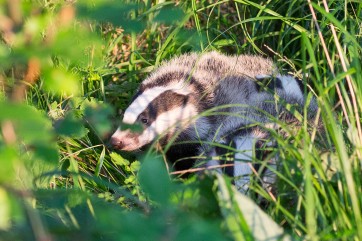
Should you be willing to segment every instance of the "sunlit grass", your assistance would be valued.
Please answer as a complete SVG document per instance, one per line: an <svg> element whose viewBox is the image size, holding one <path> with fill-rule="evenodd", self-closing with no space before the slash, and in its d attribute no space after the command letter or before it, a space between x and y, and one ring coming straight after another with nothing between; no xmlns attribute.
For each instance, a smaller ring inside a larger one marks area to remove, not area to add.
<svg viewBox="0 0 362 241"><path fill-rule="evenodd" d="M119 121L118 109L124 111L141 80L164 60L185 52L215 50L231 54L259 54L273 59L282 72L297 75L305 84L307 102L314 98L320 109L307 121L307 114L298 117L301 121L296 129L279 122L282 131L270 130L272 136L278 144L271 154L279 157L278 168L273 170L278 178L275 194L267 193L259 184L257 175L250 186L250 195L260 205L266 213L294 239L319 240L362 240L362 162L361 108L362 104L362 4L358 1L330 1L272 0L262 3L245 0L215 1L179 1L176 7L172 3L160 1L133 1L122 6L115 2L94 1L99 10L90 8L86 2L80 1L74 16L71 8L63 8L62 4L40 3L31 7L28 3L8 2L15 10L22 6L24 11L8 13L0 10L0 15L16 23L17 29L6 28L1 23L0 68L0 103L3 108L0 112L0 158L4 164L0 179L0 203L10 211L4 213L4 218L15 217L14 222L20 224L0 233L7 240L19 240L28 234L34 234L33 240L45 240L52 235L60 240L77 237L79 230L83 230L87 240L96 240L103 235L114 240L122 234L132 238L141 237L139 231L144 229L149 238L181 239L182 230L188 230L184 240L192 240L193 235L200 237L250 240L255 229L248 226L237 201L228 182L217 180L222 177L203 177L180 181L172 175L167 179L162 161L152 155L146 156L112 152L107 145L111 123L107 117L112 116L116 125ZM35 59L39 60L40 70L33 77L23 78L31 69L28 64ZM23 101L41 111L37 114L20 105L10 109L8 103ZM67 82L54 83L47 78L55 73L67 76ZM38 127L38 133L24 132L19 134L9 121L22 130ZM22 118L11 110L25 110L35 116ZM46 20L58 21L59 30L51 33L52 25ZM77 81L79 87L76 98L69 87ZM77 18L90 18L94 21L81 25ZM9 228L10 222L0 222L0 229ZM99 235L91 236L92 225L99 227L92 230ZM60 16L74 20L74 25L68 25L67 19ZM32 173L23 180L20 173ZM58 154L58 163L49 160ZM169 191L159 192L163 184ZM120 13L125 19L112 18ZM26 181L35 175L33 183ZM13 186L20 181L24 186ZM108 20L115 25L104 24ZM89 220L91 226L81 220ZM150 160L159 163L153 166Z"/></svg>

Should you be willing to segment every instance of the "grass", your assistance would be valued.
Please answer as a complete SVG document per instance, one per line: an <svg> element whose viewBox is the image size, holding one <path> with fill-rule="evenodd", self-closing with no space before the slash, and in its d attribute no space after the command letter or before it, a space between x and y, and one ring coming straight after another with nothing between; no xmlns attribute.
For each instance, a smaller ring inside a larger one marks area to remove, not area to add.
<svg viewBox="0 0 362 241"><path fill-rule="evenodd" d="M280 122L283 132L293 133L284 139L277 131L271 133L280 146L270 154L279 156L280 165L275 172L278 177L278 193L274 198L256 183L251 185L252 193L262 196L265 201L260 217L266 213L277 227L282 227L283 238L315 240L362 240L362 204L361 187L362 133L361 129L362 83L361 64L362 36L362 4L357 1L330 1L272 0L262 3L246 0L224 1L188 1L173 3L158 1L127 1L120 3L96 0L91 7L86 0L69 5L55 1L39 1L35 3L0 1L0 17L4 20L1 26L0 63L0 160L3 166L0 172L0 236L2 240L65 240L74 239L95 240L148 240L169 239L252 240L262 233L263 222L251 225L247 210L260 210L252 205L244 207L245 200L233 190L227 177L211 176L181 180L169 174L160 158L151 153L140 155L110 152L106 147L107 135L119 118L118 111L126 108L140 81L164 60L185 52L214 50L231 54L251 53L264 55L274 59L280 69L294 74L303 80L310 92L307 99L315 98L320 109L309 123L306 116L302 116L301 128L294 130ZM266 232L262 239L270 238L277 233ZM261 204L259 199L254 199L254 203Z"/></svg>

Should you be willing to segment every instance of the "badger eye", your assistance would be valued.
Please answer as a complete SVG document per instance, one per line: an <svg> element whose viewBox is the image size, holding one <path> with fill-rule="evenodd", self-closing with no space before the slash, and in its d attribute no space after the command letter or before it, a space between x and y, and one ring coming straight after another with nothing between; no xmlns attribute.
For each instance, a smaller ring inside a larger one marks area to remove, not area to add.
<svg viewBox="0 0 362 241"><path fill-rule="evenodd" d="M141 118L141 123L144 124L148 124L148 119L146 118Z"/></svg>

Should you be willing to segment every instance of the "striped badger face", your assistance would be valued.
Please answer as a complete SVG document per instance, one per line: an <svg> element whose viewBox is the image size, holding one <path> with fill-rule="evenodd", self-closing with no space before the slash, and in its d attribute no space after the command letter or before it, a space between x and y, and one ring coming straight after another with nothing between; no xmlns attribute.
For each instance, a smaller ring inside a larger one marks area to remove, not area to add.
<svg viewBox="0 0 362 241"><path fill-rule="evenodd" d="M190 124L190 119L197 115L197 110L193 102L193 98L188 89L188 85L177 82L171 82L163 86L149 86L142 84L139 91L135 96L133 101L125 111L122 123L128 125L139 124L143 129L139 132L133 132L129 129L124 129L118 128L111 138L111 144L117 149L127 151L133 151L141 148L157 139L160 135L164 135L161 141L165 142L173 137L178 130L187 128Z"/></svg>

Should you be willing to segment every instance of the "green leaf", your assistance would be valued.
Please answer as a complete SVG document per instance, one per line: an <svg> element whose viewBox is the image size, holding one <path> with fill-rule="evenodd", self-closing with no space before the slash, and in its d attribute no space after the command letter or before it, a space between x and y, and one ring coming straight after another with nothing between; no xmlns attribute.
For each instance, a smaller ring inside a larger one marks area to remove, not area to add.
<svg viewBox="0 0 362 241"><path fill-rule="evenodd" d="M142 125L137 123L136 124L132 124L122 123L121 122L120 127L121 130L125 130L129 129L131 132L140 133L144 130L143 129Z"/></svg>
<svg viewBox="0 0 362 241"><path fill-rule="evenodd" d="M80 89L80 80L78 76L64 69L60 68L49 68L51 69L46 69L43 74L44 83L44 87L47 91L60 95L64 95L68 96L72 95L76 95L79 93Z"/></svg>
<svg viewBox="0 0 362 241"><path fill-rule="evenodd" d="M213 45L217 46L215 47L220 47L234 45L235 43L236 42L230 39L222 39L220 40L219 40L213 43Z"/></svg>
<svg viewBox="0 0 362 241"><path fill-rule="evenodd" d="M34 153L36 157L46 161L56 162L58 159L58 148L53 141L55 137L51 124L50 120L42 113L36 109L32 107L28 106L24 104L16 104L12 103L0 102L0 122L6 121L10 121L12 122L16 137L24 144L27 145L27 151L30 151ZM6 128L11 128L11 126L7 126Z"/></svg>
<svg viewBox="0 0 362 241"><path fill-rule="evenodd" d="M47 52L62 59L65 59L67 63L81 67L86 68L103 66L104 63L103 60L104 55L103 50L103 42L98 32L97 32L85 27L87 25L79 24L74 24L72 28L67 28L59 30L54 41L51 46L50 50Z"/></svg>
<svg viewBox="0 0 362 241"><path fill-rule="evenodd" d="M59 157L59 152L58 148L55 144L51 143L37 143L33 145L33 150L35 157L36 157L42 160L53 163L58 163Z"/></svg>
<svg viewBox="0 0 362 241"><path fill-rule="evenodd" d="M26 160L25 164L24 165L26 169L27 175L25 176L21 174L19 175L24 183L24 184L21 185L24 186L28 188L34 188L34 187L38 188L45 189L49 188L51 182L54 181L54 171L56 171L58 167L58 163L56 162L40 162L38 159L34 158L29 159L31 160Z"/></svg>
<svg viewBox="0 0 362 241"><path fill-rule="evenodd" d="M86 199L90 196L85 192L81 191L77 190L77 191L72 192L67 195L68 203L69 207L74 207L79 205L83 203L85 203Z"/></svg>
<svg viewBox="0 0 362 241"><path fill-rule="evenodd" d="M58 134L74 138L79 139L83 137L87 134L87 130L80 119L75 117L74 113L70 112L63 119L56 121L54 125L55 129Z"/></svg>
<svg viewBox="0 0 362 241"><path fill-rule="evenodd" d="M111 131L112 127L111 120L110 122L110 117L113 111L111 107L108 105L102 103L96 102L98 103L93 103L89 102L89 103L85 108L84 114L84 118L92 128L94 128L98 135L102 137L103 137L108 133Z"/></svg>
<svg viewBox="0 0 362 241"><path fill-rule="evenodd" d="M54 133L51 126L51 122L39 113L34 112L33 114L38 115L38 119L34 118L33 120L29 119L22 118L21 120L14 120L14 124L15 130L20 139L26 143L24 144L33 145L39 145L37 146L50 144L54 138Z"/></svg>
<svg viewBox="0 0 362 241"><path fill-rule="evenodd" d="M11 53L11 52L10 48L3 43L1 41L0 46L0 60L4 60L8 58ZM2 66L0 67L1 69L2 67Z"/></svg>
<svg viewBox="0 0 362 241"><path fill-rule="evenodd" d="M216 172L215 173L217 180L218 189L217 193L222 213L229 229L232 233L235 240L241 240L245 238L245 231L247 235L249 230L254 240L266 240L270 241L275 240L291 240L290 236L286 235L281 227L270 218L265 212L261 210L259 206L252 201L251 199L237 191L235 187L227 183L222 175ZM248 230L245 230L244 222L248 225Z"/></svg>
<svg viewBox="0 0 362 241"><path fill-rule="evenodd" d="M140 167L141 167L141 163L139 161L135 161L131 163L130 167L130 171L135 172L139 171Z"/></svg>
<svg viewBox="0 0 362 241"><path fill-rule="evenodd" d="M115 152L112 152L110 155L111 158L114 163L122 167L128 166L130 162L122 157L122 156Z"/></svg>
<svg viewBox="0 0 362 241"><path fill-rule="evenodd" d="M159 156L151 155L153 154L147 154L144 158L140 169L138 175L139 182L141 187L146 194L148 194L151 199L161 204L165 204L168 203L172 188L172 185L167 171L163 161Z"/></svg>
<svg viewBox="0 0 362 241"><path fill-rule="evenodd" d="M8 197L7 192L2 188L0 188L0 228L1 230L5 230L9 228L10 226L10 214L11 208L10 201Z"/></svg>
<svg viewBox="0 0 362 241"><path fill-rule="evenodd" d="M130 17L131 14L137 11L138 5L134 3L128 3L124 1L121 3L117 1L91 1L91 5L89 1L78 1L77 7L78 17L85 18L94 20L97 22L109 22L117 26L121 26L126 32L141 32L145 26L145 22L137 20Z"/></svg>
<svg viewBox="0 0 362 241"><path fill-rule="evenodd" d="M33 107L29 106L25 104L21 104L6 102L0 102L0 110L1 108L0 117L0 121L8 120L13 121L21 121L26 122L30 121L35 122L42 122L43 124L48 121L42 113L38 110ZM26 117L26 120L23 118Z"/></svg>
<svg viewBox="0 0 362 241"><path fill-rule="evenodd" d="M130 177L126 178L124 182L126 183L124 184L132 184L136 182L136 180L135 176L128 176Z"/></svg>
<svg viewBox="0 0 362 241"><path fill-rule="evenodd" d="M99 176L100 171L103 165L104 160L105 156L105 146L103 146L103 149L100 156L96 166L95 172L95 176Z"/></svg>
<svg viewBox="0 0 362 241"><path fill-rule="evenodd" d="M155 12L155 16L154 21L159 22L166 24L173 24L180 21L184 18L185 14L179 7L174 6L170 5L165 5L167 6L164 6L157 11ZM155 8L157 6L156 4Z"/></svg>
<svg viewBox="0 0 362 241"><path fill-rule="evenodd" d="M220 225L212 219L199 219L191 217L187 213L179 214L179 215L184 217L178 222L180 227L176 237L171 240L180 241L192 241L197 240L218 241L231 240L223 233L221 231Z"/></svg>
<svg viewBox="0 0 362 241"><path fill-rule="evenodd" d="M18 159L19 157L17 152L18 151L13 148L8 146L0 146L0 160L1 164L0 173L0 183L9 183L13 182L15 178L16 168L18 164Z"/></svg>

